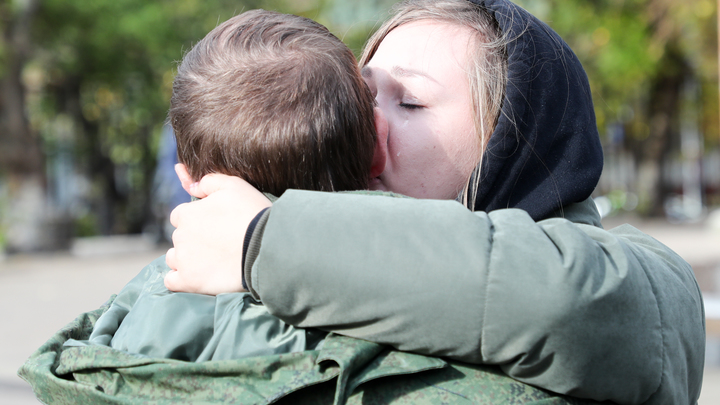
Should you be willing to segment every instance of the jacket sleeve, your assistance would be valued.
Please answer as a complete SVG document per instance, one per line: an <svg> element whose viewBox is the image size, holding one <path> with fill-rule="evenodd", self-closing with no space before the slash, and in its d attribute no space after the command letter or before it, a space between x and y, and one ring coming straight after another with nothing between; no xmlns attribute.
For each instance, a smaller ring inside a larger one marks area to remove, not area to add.
<svg viewBox="0 0 720 405"><path fill-rule="evenodd" d="M694 403L699 395L704 357L704 317L700 293L690 266L667 247L627 225L610 231L557 218L535 223L524 211L511 209L475 214L453 201L420 200L350 194L289 191L275 203L267 219L251 270L252 288L274 315L295 326L313 327L389 345L402 350L455 359L470 363L496 364L515 379L559 393L598 400L609 400L622 404L655 403Z"/></svg>

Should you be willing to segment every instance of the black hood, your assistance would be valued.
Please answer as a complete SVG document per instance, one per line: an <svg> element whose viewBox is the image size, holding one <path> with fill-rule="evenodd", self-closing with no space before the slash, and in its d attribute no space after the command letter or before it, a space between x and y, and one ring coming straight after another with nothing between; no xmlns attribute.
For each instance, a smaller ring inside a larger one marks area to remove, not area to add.
<svg viewBox="0 0 720 405"><path fill-rule="evenodd" d="M582 201L589 197L596 186L602 170L603 158L587 76L578 59L569 47L552 29L520 7L506 0L468 0L485 8L495 17L503 34L509 41L507 46L508 66L508 83L500 117L483 157L480 182L475 205L476 210L489 211L502 208L519 208L525 210L536 220L543 219L570 203Z"/></svg>

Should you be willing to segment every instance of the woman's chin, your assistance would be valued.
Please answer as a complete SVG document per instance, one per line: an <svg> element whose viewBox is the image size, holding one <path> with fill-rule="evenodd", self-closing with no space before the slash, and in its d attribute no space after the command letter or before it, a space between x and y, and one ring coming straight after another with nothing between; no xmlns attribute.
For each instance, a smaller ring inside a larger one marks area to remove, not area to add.
<svg viewBox="0 0 720 405"><path fill-rule="evenodd" d="M369 190L380 191L388 191L387 187L383 184L381 179L378 177L371 179L369 185Z"/></svg>

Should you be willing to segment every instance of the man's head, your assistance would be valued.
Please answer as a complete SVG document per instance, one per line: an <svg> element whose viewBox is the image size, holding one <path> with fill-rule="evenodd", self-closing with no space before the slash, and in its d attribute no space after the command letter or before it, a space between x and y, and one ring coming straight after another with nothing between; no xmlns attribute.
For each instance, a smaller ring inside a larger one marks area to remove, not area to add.
<svg viewBox="0 0 720 405"><path fill-rule="evenodd" d="M323 26L306 18L261 10L253 10L234 17L214 29L184 57L174 82L169 118L177 138L179 161L185 164L191 177L196 180L209 173L215 172L242 177L259 190L279 195L289 188L321 190L346 190L367 188L377 136L373 116L373 96L362 79L352 52Z"/></svg>

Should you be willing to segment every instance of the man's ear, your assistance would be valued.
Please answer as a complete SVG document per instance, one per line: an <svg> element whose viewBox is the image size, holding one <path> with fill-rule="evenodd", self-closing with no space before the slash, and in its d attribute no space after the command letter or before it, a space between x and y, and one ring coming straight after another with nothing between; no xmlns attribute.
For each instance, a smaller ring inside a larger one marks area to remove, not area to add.
<svg viewBox="0 0 720 405"><path fill-rule="evenodd" d="M179 179L184 190L191 195L193 195L191 191L191 185L196 183L192 178L189 173L185 165L181 163L177 163L174 167L176 173Z"/></svg>
<svg viewBox="0 0 720 405"><path fill-rule="evenodd" d="M385 169L388 151L388 144L387 146L388 139L389 125L380 108L376 107L374 109L375 124L377 135L370 176L371 179L379 176Z"/></svg>

